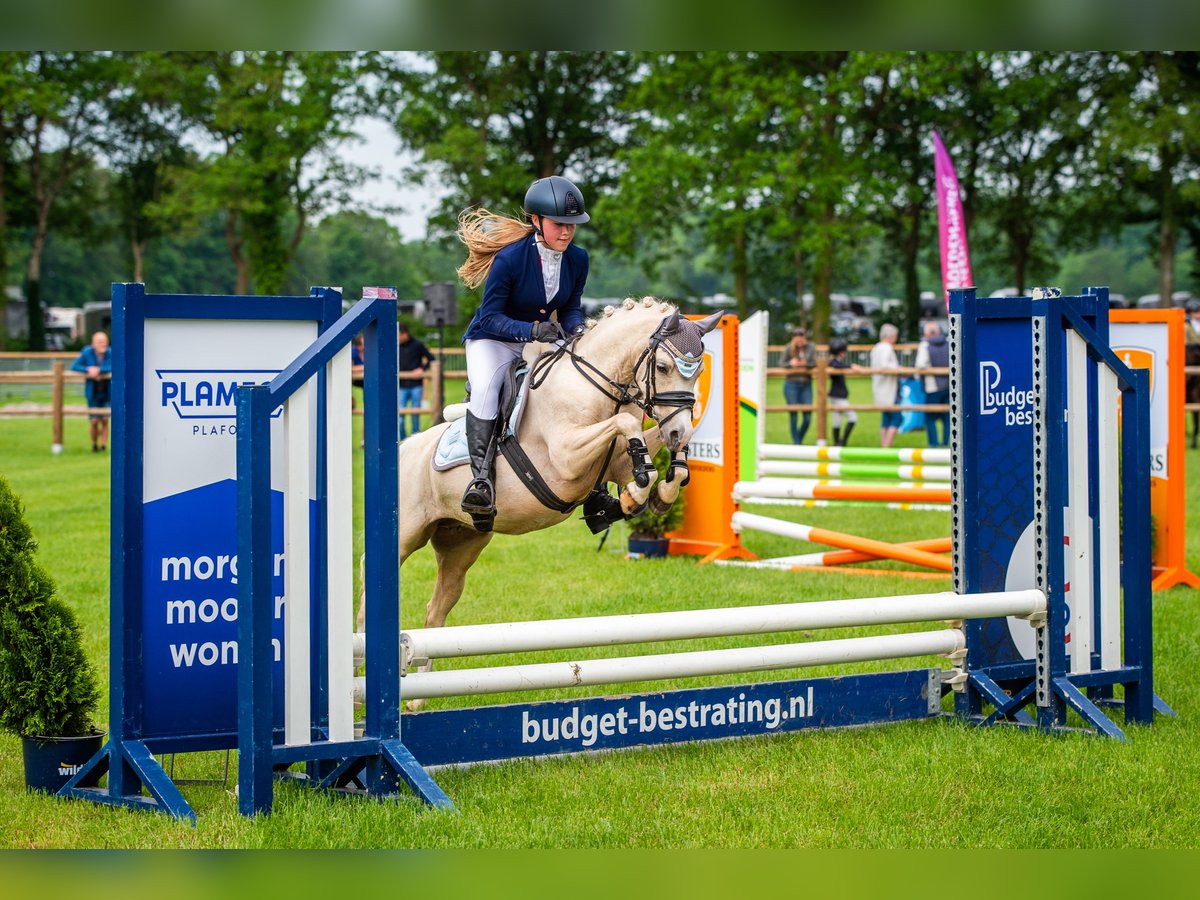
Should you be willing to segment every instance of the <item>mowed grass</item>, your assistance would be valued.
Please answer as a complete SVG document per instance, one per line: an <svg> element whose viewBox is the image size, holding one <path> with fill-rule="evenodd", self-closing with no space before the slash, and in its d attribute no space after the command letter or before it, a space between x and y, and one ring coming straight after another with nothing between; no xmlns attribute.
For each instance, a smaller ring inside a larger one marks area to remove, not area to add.
<svg viewBox="0 0 1200 900"><path fill-rule="evenodd" d="M408 796L383 804L327 797L286 783L277 787L274 815L249 820L236 812L235 767L226 783L182 786L199 819L195 829L163 817L25 793L19 740L0 735L0 843L8 847L235 848L692 848L1196 847L1200 840L1200 591L1177 588L1155 596L1156 691L1180 714L1148 728L1130 728L1124 745L1080 734L1053 737L1007 729L976 730L949 720L501 764L438 772L436 778L461 810L458 815L430 811ZM496 537L473 571L451 623L487 622L912 593L948 589L949 581L698 568L690 558L630 562L622 557L623 534L614 533L605 548L576 520L533 536ZM109 458L89 451L84 420L68 420L65 454L49 455L49 420L0 420L0 471L21 495L41 546L40 559L82 618L89 654L108 685ZM947 535L949 514L863 509L805 510L769 507L759 512L896 541ZM435 572L427 549L405 564L401 606L405 625L419 625ZM1188 451L1189 566L1200 572L1200 453ZM175 759L176 778L221 778L225 753L202 753ZM746 544L765 557L804 549L768 535L747 535ZM877 444L878 414L861 414L853 444ZM550 655L546 659L653 652L647 646ZM887 670L939 664L936 659L863 664L854 670ZM756 638L688 642L677 649L746 645ZM786 416L771 417L768 439L784 441ZM899 446L924 446L922 433L901 435ZM865 403L868 385L854 382ZM107 689L99 718L107 720ZM789 673L763 673L761 681Z"/></svg>

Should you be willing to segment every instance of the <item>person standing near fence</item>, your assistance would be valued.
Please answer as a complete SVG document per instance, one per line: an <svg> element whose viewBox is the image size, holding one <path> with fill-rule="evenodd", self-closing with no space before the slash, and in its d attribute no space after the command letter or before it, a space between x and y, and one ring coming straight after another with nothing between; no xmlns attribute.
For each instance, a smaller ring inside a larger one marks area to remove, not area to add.
<svg viewBox="0 0 1200 900"><path fill-rule="evenodd" d="M783 386L785 401L788 405L812 405L812 372L816 364L815 348L808 342L806 328L798 327L793 330L792 337L785 349L785 365L792 370L786 374ZM811 421L811 411L806 410L801 413L794 411L789 411L790 432L793 444L802 444Z"/></svg>
<svg viewBox="0 0 1200 900"><path fill-rule="evenodd" d="M1185 344L1200 344L1200 298L1191 298L1185 302Z"/></svg>
<svg viewBox="0 0 1200 900"><path fill-rule="evenodd" d="M949 362L949 346L937 321L926 321L923 332L924 338L919 345L915 362L916 368L947 367ZM936 447L949 445L949 412L932 412L926 411L925 416L927 442L930 447ZM926 404L949 404L949 380L948 375L924 375L924 386L926 394ZM941 423L941 438L939 442L937 431L937 424Z"/></svg>
<svg viewBox="0 0 1200 900"><path fill-rule="evenodd" d="M828 398L832 412L834 445L846 447L857 420L855 411L847 408L849 404L848 390L845 375L833 374L835 370L858 368L847 360L848 344L844 338L832 338L829 343L830 359L828 365L830 370ZM846 429L841 429L844 420Z"/></svg>
<svg viewBox="0 0 1200 900"><path fill-rule="evenodd" d="M401 322L398 326L399 406L401 410L406 408L419 409L423 402L423 381L426 370L434 359L424 343L412 336L407 325ZM411 434L416 435L420 430L420 414L411 414ZM405 426L405 417L402 411L399 420L399 440L405 440L408 435Z"/></svg>
<svg viewBox="0 0 1200 900"><path fill-rule="evenodd" d="M872 349L870 355L870 367L874 369L894 370L899 368L899 361L894 348L899 332L894 324L886 323L881 326L879 335L880 339ZM898 375L884 372L877 372L872 374L873 403L877 406L893 406L898 404L900 380ZM890 448L901 422L901 412L897 410L883 410L881 414L880 439L882 448Z"/></svg>
<svg viewBox="0 0 1200 900"><path fill-rule="evenodd" d="M86 402L89 408L106 410L106 414L89 416L89 429L93 452L102 452L107 450L109 430L109 414L111 395L112 352L107 334L101 330L92 335L90 346L85 347L73 364L71 369L86 374L85 389Z"/></svg>

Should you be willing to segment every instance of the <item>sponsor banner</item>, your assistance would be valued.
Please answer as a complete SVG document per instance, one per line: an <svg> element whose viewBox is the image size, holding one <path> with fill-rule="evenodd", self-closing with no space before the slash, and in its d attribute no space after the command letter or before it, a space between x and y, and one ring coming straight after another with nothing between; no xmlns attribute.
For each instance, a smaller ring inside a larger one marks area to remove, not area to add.
<svg viewBox="0 0 1200 900"><path fill-rule="evenodd" d="M940 257L943 285L948 304L948 292L952 289L973 286L973 281L959 185L952 161L938 134L934 131L933 138L935 153L935 177L938 215Z"/></svg>
<svg viewBox="0 0 1200 900"><path fill-rule="evenodd" d="M668 534L671 554L708 554L740 546L730 526L735 507L731 495L739 464L738 427L739 408L738 367L738 319L732 315L725 315L715 328L704 336L704 370L697 383L697 404L694 414L694 433L689 443L690 481L684 494L684 521L679 529Z"/></svg>
<svg viewBox="0 0 1200 900"><path fill-rule="evenodd" d="M516 757L548 755L789 732L801 729L864 725L876 722L926 718L940 714L940 692L936 686L937 670L916 670L797 680L501 706L421 712L402 715L403 742L423 766L479 762Z"/></svg>
<svg viewBox="0 0 1200 900"><path fill-rule="evenodd" d="M1148 370L1150 377L1150 498L1154 535L1153 543L1154 590L1162 590L1181 583L1200 587L1200 580L1187 569L1184 503L1185 466L1183 409L1185 386L1183 369L1186 352L1184 338L1184 311L1178 308L1155 310L1127 309L1110 311L1110 347L1127 366Z"/></svg>
<svg viewBox="0 0 1200 900"><path fill-rule="evenodd" d="M1143 322L1113 320L1110 324L1110 345L1115 355L1130 368L1148 369L1150 377L1150 440L1151 450L1150 469L1152 479L1164 479L1168 477L1170 382L1168 371L1170 336L1167 323L1151 321Z"/></svg>
<svg viewBox="0 0 1200 900"><path fill-rule="evenodd" d="M1031 323L1030 319L982 318L976 321L976 346L963 348L964 359L975 361L977 391L965 398L965 413L975 418L975 452L964 463L979 467L974 474L975 496L971 498L977 509L989 510L985 534L978 535L979 556L974 560L980 582L972 590L999 591L1036 586L1032 550L1033 520L1033 368ZM981 621L980 639L985 651L978 657L994 664L1027 658L1023 650L1025 621L995 618Z"/></svg>
<svg viewBox="0 0 1200 900"><path fill-rule="evenodd" d="M143 415L143 571L142 648L146 736L175 736L236 731L237 600L236 505L236 386L268 383L317 338L317 324L310 321L187 320L147 319L144 326ZM273 543L275 552L274 619L276 718L282 723L283 655L283 494L287 449L282 417L278 411L272 424ZM310 521L315 514L315 476L310 458ZM311 391L308 421L315 423L315 391Z"/></svg>

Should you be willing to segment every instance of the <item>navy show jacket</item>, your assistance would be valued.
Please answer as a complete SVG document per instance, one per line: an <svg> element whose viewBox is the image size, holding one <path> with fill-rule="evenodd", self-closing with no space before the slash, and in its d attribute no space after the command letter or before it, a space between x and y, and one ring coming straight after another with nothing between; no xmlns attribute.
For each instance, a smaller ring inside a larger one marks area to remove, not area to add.
<svg viewBox="0 0 1200 900"><path fill-rule="evenodd" d="M586 251L570 243L564 252L561 262L559 289L556 295L547 302L539 252L534 238L517 240L497 252L485 284L483 300L464 335L464 341L483 338L509 342L529 342L532 338L532 322L549 320L551 313L557 312L559 324L567 334L585 321L580 302L589 269L589 258Z"/></svg>

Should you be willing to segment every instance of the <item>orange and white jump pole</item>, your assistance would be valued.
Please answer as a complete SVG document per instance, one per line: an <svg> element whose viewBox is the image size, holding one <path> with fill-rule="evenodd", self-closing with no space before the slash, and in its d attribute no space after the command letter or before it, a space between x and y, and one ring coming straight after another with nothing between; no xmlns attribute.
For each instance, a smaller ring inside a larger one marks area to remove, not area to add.
<svg viewBox="0 0 1200 900"><path fill-rule="evenodd" d="M876 557L899 560L946 572L952 571L952 561L948 557L913 547L805 525L739 511L733 515L732 526L734 531L739 533L748 529L870 554Z"/></svg>

